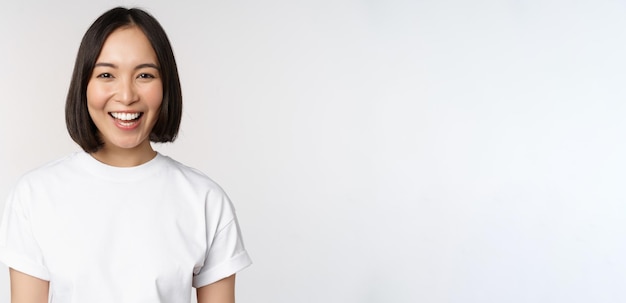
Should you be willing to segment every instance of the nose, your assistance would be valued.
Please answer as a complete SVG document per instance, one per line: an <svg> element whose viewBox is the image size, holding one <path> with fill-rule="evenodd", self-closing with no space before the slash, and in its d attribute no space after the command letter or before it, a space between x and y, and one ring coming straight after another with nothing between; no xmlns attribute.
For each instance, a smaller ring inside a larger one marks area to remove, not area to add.
<svg viewBox="0 0 626 303"><path fill-rule="evenodd" d="M118 90L117 89L116 100L118 102L126 105L130 105L138 101L138 96L135 85L132 81L128 80L119 81Z"/></svg>

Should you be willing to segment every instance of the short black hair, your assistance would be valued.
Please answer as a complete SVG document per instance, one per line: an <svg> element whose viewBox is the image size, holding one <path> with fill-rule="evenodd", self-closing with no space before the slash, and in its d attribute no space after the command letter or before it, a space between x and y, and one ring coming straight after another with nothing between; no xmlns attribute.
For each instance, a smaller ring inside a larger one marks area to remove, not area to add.
<svg viewBox="0 0 626 303"><path fill-rule="evenodd" d="M96 19L83 36L78 52L66 101L65 111L66 125L71 138L83 148L86 152L91 153L98 151L104 144L94 123L89 114L87 104L87 86L92 75L94 67L104 44L109 35L118 28L135 26L142 30L150 42L156 54L160 70L163 88L163 98L158 117L150 135L150 142L173 142L177 136L182 114L182 94L177 67L172 48L168 38L163 28L153 16L141 9L133 8L116 7L106 12Z"/></svg>

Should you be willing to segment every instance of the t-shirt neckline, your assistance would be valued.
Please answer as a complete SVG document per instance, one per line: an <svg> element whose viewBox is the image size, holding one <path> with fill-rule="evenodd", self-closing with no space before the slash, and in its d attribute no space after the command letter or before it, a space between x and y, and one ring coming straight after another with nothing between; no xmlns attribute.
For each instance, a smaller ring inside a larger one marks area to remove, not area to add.
<svg viewBox="0 0 626 303"><path fill-rule="evenodd" d="M97 177L114 181L122 182L135 181L143 179L154 174L162 167L159 163L161 163L165 160L164 156L157 152L155 157L150 160L149 161L139 165L131 167L118 167L109 165L99 161L89 154L83 151L78 153L77 157L82 167L90 173Z"/></svg>

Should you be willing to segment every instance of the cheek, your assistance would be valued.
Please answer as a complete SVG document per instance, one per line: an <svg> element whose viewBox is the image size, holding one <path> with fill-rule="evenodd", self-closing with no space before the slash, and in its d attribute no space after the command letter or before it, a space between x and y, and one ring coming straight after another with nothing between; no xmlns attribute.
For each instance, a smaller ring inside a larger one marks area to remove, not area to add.
<svg viewBox="0 0 626 303"><path fill-rule="evenodd" d="M96 86L98 85L91 85L91 83L87 85L86 93L87 103L87 104L89 108L95 107L96 108L101 107L105 104L104 100L106 100L105 95L107 94L101 89L103 88Z"/></svg>
<svg viewBox="0 0 626 303"><path fill-rule="evenodd" d="M150 108L157 109L160 107L163 99L163 93L162 84L160 83L156 83L152 86L151 86L144 91L144 95L145 101L148 105Z"/></svg>

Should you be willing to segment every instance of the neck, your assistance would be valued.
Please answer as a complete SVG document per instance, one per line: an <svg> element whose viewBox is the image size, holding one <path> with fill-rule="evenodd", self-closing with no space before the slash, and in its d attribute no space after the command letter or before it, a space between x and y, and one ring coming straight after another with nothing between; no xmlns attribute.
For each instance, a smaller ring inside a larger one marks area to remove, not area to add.
<svg viewBox="0 0 626 303"><path fill-rule="evenodd" d="M90 154L95 158L95 159L107 165L119 167L131 167L143 164L153 159L157 153L152 148L150 144L129 149L112 147L107 147L105 143L105 146L96 152Z"/></svg>

